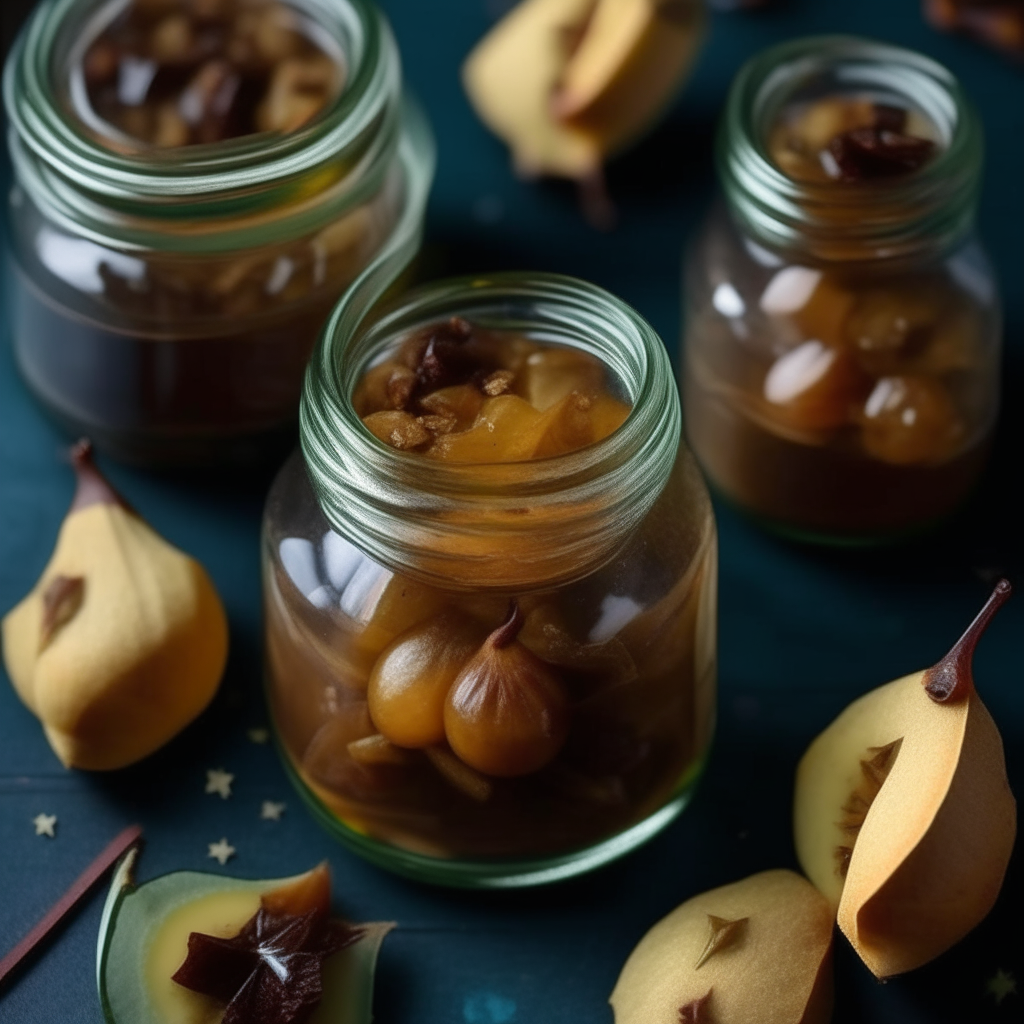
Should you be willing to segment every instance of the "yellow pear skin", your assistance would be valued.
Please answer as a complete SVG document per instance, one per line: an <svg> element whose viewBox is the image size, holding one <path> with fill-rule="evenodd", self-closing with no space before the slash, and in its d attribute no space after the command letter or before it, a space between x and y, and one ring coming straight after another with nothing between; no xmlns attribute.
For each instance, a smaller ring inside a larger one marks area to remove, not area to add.
<svg viewBox="0 0 1024 1024"><path fill-rule="evenodd" d="M834 920L828 901L805 879L791 871L771 870L701 894L682 904L648 931L626 961L610 999L617 1024L828 1024L832 1006L831 946Z"/></svg>
<svg viewBox="0 0 1024 1024"><path fill-rule="evenodd" d="M699 0L522 0L474 49L463 67L463 81L470 100L481 119L511 147L516 168L526 175L547 174L585 181L598 173L605 159L637 137L663 108L689 68L702 34L702 6Z"/></svg>
<svg viewBox="0 0 1024 1024"><path fill-rule="evenodd" d="M1016 835L1016 805L1008 783L1000 734L975 688L971 672L972 652L989 619L1010 594L1009 583L1001 580L985 608L951 652L933 668L894 681L853 702L812 744L798 766L794 807L795 842L802 869L835 907L840 928L876 977L884 978L920 967L956 943L985 917L998 896Z"/></svg>
<svg viewBox="0 0 1024 1024"><path fill-rule="evenodd" d="M703 36L703 4L698 0L598 0L579 46L568 61L551 102L554 112L561 121L591 130L599 139L604 153L618 151L642 133L664 108L689 72Z"/></svg>
<svg viewBox="0 0 1024 1024"><path fill-rule="evenodd" d="M475 48L463 66L463 82L472 105L484 123L510 146L516 169L526 175L549 174L571 178L585 178L600 167L602 158L598 140L586 131L562 123L552 113L550 101L569 56L569 38L584 24L592 6L592 0L522 0Z"/></svg>
<svg viewBox="0 0 1024 1024"><path fill-rule="evenodd" d="M61 528L53 554L40 579L28 596L5 616L1 625L6 669L20 698L40 719L52 748L66 766L94 770L116 769L140 760L167 742L206 707L217 689L228 653L227 621L219 598L203 567L161 538L115 494L93 465L87 442L72 450L79 481L75 500Z"/></svg>

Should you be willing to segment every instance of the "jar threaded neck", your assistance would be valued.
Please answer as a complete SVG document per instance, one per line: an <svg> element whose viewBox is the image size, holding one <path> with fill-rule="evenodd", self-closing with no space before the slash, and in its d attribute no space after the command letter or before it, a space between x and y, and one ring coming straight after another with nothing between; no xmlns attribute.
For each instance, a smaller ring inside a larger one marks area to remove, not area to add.
<svg viewBox="0 0 1024 1024"><path fill-rule="evenodd" d="M728 207L741 228L762 245L821 262L896 259L945 252L960 242L973 227L982 165L983 142L980 122L955 77L937 62L908 50L855 37L827 36L798 39L764 51L742 68L731 89L717 140L717 163ZM817 81L827 81L843 91L858 90L896 99L921 110L939 133L939 154L916 172L903 176L863 183L809 183L789 177L772 161L767 136L777 117L795 94Z"/></svg>
<svg viewBox="0 0 1024 1024"><path fill-rule="evenodd" d="M659 336L634 310L596 286L558 275L509 273L433 283L381 308L371 309L380 285L367 278L348 293L326 327L309 368L300 409L300 438L309 476L324 514L334 527L376 561L425 581L474 589L516 589L560 584L582 577L603 563L646 515L668 482L681 441L681 410L668 358ZM409 330L457 314L485 326L537 331L544 339L582 348L601 359L622 385L634 408L621 428L605 440L568 454L534 461L488 465L440 462L392 449L370 435L355 412L350 397L358 377L371 360Z"/></svg>

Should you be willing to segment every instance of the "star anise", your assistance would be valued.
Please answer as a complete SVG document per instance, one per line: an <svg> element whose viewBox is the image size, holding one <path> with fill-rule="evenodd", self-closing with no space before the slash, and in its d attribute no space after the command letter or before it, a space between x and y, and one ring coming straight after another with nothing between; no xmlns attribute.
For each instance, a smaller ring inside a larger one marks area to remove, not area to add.
<svg viewBox="0 0 1024 1024"><path fill-rule="evenodd" d="M301 915L275 914L262 905L236 936L224 939L193 931L189 936L187 957L173 977L174 981L190 989L210 996L227 1005L222 1024L300 1024L308 1018L323 996L322 969L325 958L360 939L362 930L331 919L320 907Z"/></svg>

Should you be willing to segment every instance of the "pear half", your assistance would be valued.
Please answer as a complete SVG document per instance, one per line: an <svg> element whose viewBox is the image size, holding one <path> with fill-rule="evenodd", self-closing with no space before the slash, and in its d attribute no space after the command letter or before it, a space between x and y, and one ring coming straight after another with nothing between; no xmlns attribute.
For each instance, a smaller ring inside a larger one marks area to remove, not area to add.
<svg viewBox="0 0 1024 1024"><path fill-rule="evenodd" d="M976 643L992 616L1011 593L1008 581L999 582L987 604L952 651L933 668L896 680L856 700L810 745L797 770L794 813L796 852L807 875L836 908L840 928L875 975L882 979L920 967L953 945L983 919L998 896L1016 834L1016 807L1007 779L1001 737L973 684L971 661Z"/></svg>
<svg viewBox="0 0 1024 1024"><path fill-rule="evenodd" d="M71 450L79 485L50 559L34 589L2 619L3 657L13 685L24 703L40 718L51 746L65 766L107 771L133 763L160 747L205 709L217 689L227 656L228 634L225 613L212 583L200 564L168 543L124 503L95 467L87 441Z"/></svg>
<svg viewBox="0 0 1024 1024"><path fill-rule="evenodd" d="M616 1024L827 1024L832 1005L831 946L834 922L829 904L808 881L791 871L773 869L693 897L656 924L641 940L625 964L610 999Z"/></svg>

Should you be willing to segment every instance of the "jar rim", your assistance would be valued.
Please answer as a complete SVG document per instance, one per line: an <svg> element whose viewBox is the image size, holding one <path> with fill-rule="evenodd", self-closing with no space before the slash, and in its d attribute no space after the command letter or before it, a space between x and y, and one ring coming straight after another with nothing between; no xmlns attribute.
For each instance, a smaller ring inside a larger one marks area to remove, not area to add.
<svg viewBox="0 0 1024 1024"><path fill-rule="evenodd" d="M740 226L769 248L794 252L822 262L896 258L950 250L973 229L983 155L981 122L956 77L940 63L909 49L856 36L826 35L793 39L757 54L739 71L730 91L717 139L717 163L728 207ZM768 124L800 87L820 76L840 70L843 84L905 96L912 105L924 110L943 137L937 155L912 174L865 183L805 182L792 178L778 167L768 150Z"/></svg>
<svg viewBox="0 0 1024 1024"><path fill-rule="evenodd" d="M259 133L208 145L119 153L99 142L59 98L54 64L69 32L112 0L46 0L35 10L13 46L4 71L4 101L10 125L11 153L20 175L48 190L61 192L65 202L97 203L113 211L167 220L236 218L285 203L329 183L322 180L326 169L347 163L365 176L367 163L385 165L394 151L400 114L401 66L397 48L384 15L368 0L286 0L316 20L343 47L351 72L341 93L320 116L296 131L277 135Z"/></svg>
<svg viewBox="0 0 1024 1024"><path fill-rule="evenodd" d="M353 286L331 314L309 366L300 407L300 441L313 489L328 521L367 555L402 572L452 586L451 563L472 564L473 589L559 583L584 576L608 557L649 511L667 483L682 443L680 404L665 346L651 325L632 307L599 287L571 277L537 272L505 272L434 281L383 303L377 301L382 289L371 272ZM363 367L409 330L453 315L520 330L529 329L597 355L621 381L633 408L620 428L605 439L568 454L530 461L494 464L449 463L398 451L375 438L362 424L350 396ZM522 561L516 568L502 563L514 549Z"/></svg>

